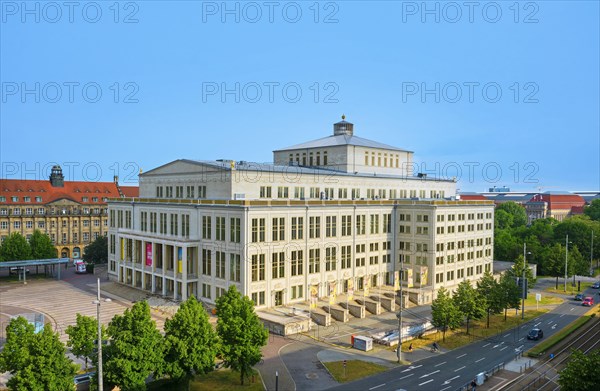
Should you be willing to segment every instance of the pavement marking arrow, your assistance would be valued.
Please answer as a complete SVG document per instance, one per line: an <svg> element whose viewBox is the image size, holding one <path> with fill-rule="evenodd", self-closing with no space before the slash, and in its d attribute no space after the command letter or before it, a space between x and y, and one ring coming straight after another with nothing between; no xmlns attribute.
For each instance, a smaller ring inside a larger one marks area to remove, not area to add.
<svg viewBox="0 0 600 391"><path fill-rule="evenodd" d="M446 380L443 384L443 385L447 385L448 384L453 380L461 377L460 376L459 374L458 376L456 376L450 379Z"/></svg>
<svg viewBox="0 0 600 391"><path fill-rule="evenodd" d="M436 370L436 371L420 376L420 378L424 378L432 375L436 373L440 372L440 370Z"/></svg>
<svg viewBox="0 0 600 391"><path fill-rule="evenodd" d="M555 329L557 325L558 324L554 324L551 328L551 329Z"/></svg>

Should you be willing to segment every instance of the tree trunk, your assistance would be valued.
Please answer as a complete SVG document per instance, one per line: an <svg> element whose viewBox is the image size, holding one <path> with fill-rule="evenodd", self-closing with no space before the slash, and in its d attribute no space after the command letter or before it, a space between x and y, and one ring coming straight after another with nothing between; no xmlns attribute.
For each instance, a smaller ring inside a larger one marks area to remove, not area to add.
<svg viewBox="0 0 600 391"><path fill-rule="evenodd" d="M557 275L556 278L555 289L558 290L558 281L559 277Z"/></svg>
<svg viewBox="0 0 600 391"><path fill-rule="evenodd" d="M444 327L443 332L443 341L445 342L446 327L445 329Z"/></svg>
<svg viewBox="0 0 600 391"><path fill-rule="evenodd" d="M244 383L244 372L242 368L240 371L240 376L241 384L243 387Z"/></svg>
<svg viewBox="0 0 600 391"><path fill-rule="evenodd" d="M504 311L504 321L508 320L507 319L507 308L505 308Z"/></svg>
<svg viewBox="0 0 600 391"><path fill-rule="evenodd" d="M487 328L489 328L490 316L490 310L488 307L487 316Z"/></svg>

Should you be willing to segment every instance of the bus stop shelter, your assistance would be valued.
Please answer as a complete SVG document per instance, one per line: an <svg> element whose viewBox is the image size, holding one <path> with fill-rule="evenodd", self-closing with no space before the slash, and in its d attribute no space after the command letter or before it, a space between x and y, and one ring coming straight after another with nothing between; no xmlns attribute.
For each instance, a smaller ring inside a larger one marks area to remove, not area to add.
<svg viewBox="0 0 600 391"><path fill-rule="evenodd" d="M20 279L22 274L22 279L25 285L26 283L26 279L27 267L40 266L51 266L58 265L57 272L57 279L61 279L60 275L61 271L60 265L66 264L71 260L68 258L54 258L52 259L26 260L0 262L0 269L7 268L11 269L15 269L18 271Z"/></svg>

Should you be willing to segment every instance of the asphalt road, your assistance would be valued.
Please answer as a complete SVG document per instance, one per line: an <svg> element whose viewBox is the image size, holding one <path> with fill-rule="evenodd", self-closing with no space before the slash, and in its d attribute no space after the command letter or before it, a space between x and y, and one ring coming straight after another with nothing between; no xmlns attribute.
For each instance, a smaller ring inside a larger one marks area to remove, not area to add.
<svg viewBox="0 0 600 391"><path fill-rule="evenodd" d="M330 389L344 391L355 390L384 391L389 390L450 391L455 390L474 379L478 373L485 372L502 363L507 363L514 359L519 352L526 351L541 341L528 341L525 336L534 326L543 329L545 340L589 310L589 307L583 307L580 302L568 300L552 311L524 324L519 327L495 336L463 347L458 349L416 362L409 366L402 366L380 374L353 382L344 384ZM596 304L599 298L597 290L589 289L583 293L587 296L594 296Z"/></svg>

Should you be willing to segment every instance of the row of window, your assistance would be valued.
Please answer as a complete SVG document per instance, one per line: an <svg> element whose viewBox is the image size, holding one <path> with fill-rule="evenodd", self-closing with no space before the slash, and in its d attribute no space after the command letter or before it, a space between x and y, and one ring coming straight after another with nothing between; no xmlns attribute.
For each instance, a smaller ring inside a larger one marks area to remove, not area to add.
<svg viewBox="0 0 600 391"><path fill-rule="evenodd" d="M388 158L388 153L377 152L370 152L366 151L364 158L364 166L373 166L395 168L400 168L400 159L399 154L394 154L390 153Z"/></svg>
<svg viewBox="0 0 600 391"><path fill-rule="evenodd" d="M277 186L274 193L274 186L259 186L259 198L274 198L275 194L277 198L288 198L305 199L307 195L309 199L317 199L328 200L333 199L336 195L335 188L329 187L322 188L320 187L310 187L307 194L305 187L298 186L291 188L287 186ZM426 198L427 194L431 198L440 199L445 197L445 191L441 190L429 190L429 193L425 190L418 190L395 189L378 189L368 188L366 191L366 199L384 199L388 199L417 198L415 197ZM364 193L361 193L361 188L337 188L337 199L358 199L365 197Z"/></svg>
<svg viewBox="0 0 600 391"><path fill-rule="evenodd" d="M62 236L61 244L76 244L80 243L78 234L74 233L70 241L69 240L67 233L63 233ZM90 233L85 231L82 235L82 243L86 243L90 242ZM42 232L48 234L51 240L52 244L56 244L56 234L54 233ZM93 232L91 237L95 240L100 236L100 232ZM8 237L6 236L0 236L0 244ZM29 240L32 234L26 235L26 239Z"/></svg>
<svg viewBox="0 0 600 391"><path fill-rule="evenodd" d="M13 221L13 229L19 229L23 226L28 229L34 228L34 222L30 220L26 220L23 225L20 221ZM8 229L9 225L9 221L0 221L0 229ZM37 228L43 229L46 228L46 221L37 221ZM82 227L90 227L90 220L82 220ZM97 220L93 220L93 227L100 227L101 224L99 219L95 219ZM51 220L50 225L50 229L56 228L56 222ZM78 222L74 219L72 226L77 229L78 226ZM63 219L62 223L62 227L65 228L67 227L67 221ZM105 219L103 226L107 226L107 222Z"/></svg>
<svg viewBox="0 0 600 391"><path fill-rule="evenodd" d="M206 186L204 185L198 186L188 185L186 186L179 185L175 186L156 186L156 198L172 198L203 199L207 197Z"/></svg>
<svg viewBox="0 0 600 391"><path fill-rule="evenodd" d="M20 197L18 196L11 196L10 198L12 202L18 202L20 201ZM42 196L35 196L34 198L35 202L41 203L43 200ZM31 202L32 198L29 196L24 196L23 198L23 202ZM81 198L82 202L89 202L89 197L85 196ZM0 202L6 202L6 196L0 196ZM92 197L92 202L99 202L99 198L97 197ZM109 199L107 197L103 197L101 202L105 202Z"/></svg>
<svg viewBox="0 0 600 391"><path fill-rule="evenodd" d="M328 165L328 158L327 151L323 151L323 158L321 162L321 151L315 152L308 152L308 155L306 152L294 154L290 152L288 162L289 160L290 165L294 163L294 160L298 165L307 166L324 166Z"/></svg>
<svg viewBox="0 0 600 391"><path fill-rule="evenodd" d="M0 208L0 215L9 215L9 211L11 215L21 215L23 211L25 215L34 215L34 208L24 208L24 210L20 208ZM80 214L79 210L75 209L71 210L63 209L56 210L54 207L49 210L49 214L67 215ZM81 214L88 214L92 213L97 215L101 213L101 211L106 214L107 209L95 208L88 208L86 207L81 209ZM39 215L46 215L48 210L45 208L35 208L35 213Z"/></svg>
<svg viewBox="0 0 600 391"><path fill-rule="evenodd" d="M466 277L470 277L474 275L479 275L483 274L483 270L487 271L491 271L491 264L487 264L483 265L478 265L474 267L468 267L463 269L459 269L455 271L447 271L444 281L444 272L436 273L435 280L436 283L442 283L445 281L451 281L456 279L461 280L465 278L465 271L466 273Z"/></svg>

